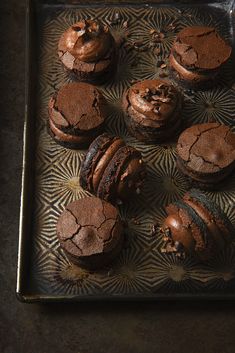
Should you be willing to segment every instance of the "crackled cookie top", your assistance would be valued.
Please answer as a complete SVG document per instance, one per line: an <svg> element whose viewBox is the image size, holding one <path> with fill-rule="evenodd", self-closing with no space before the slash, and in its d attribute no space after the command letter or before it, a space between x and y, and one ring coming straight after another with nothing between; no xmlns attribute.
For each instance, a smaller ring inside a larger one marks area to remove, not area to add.
<svg viewBox="0 0 235 353"><path fill-rule="evenodd" d="M193 69L212 70L220 67L223 63L227 61L231 54L231 48L219 35L214 28L210 27L198 26L191 27L187 27L178 33L177 37L173 46L173 52L177 57L178 62L184 66Z"/></svg>
<svg viewBox="0 0 235 353"><path fill-rule="evenodd" d="M235 162L235 135L228 126L222 125L218 123L207 123L195 125L187 129L180 135L177 146L177 150L178 156L188 167L194 171L205 174L206 173L215 173L219 172L225 168L228 167Z"/></svg>
<svg viewBox="0 0 235 353"><path fill-rule="evenodd" d="M110 204L96 197L88 197L73 202L69 204L59 218L57 225L57 234L62 247L70 254L74 256L83 256L85 257L108 252L112 250L119 242L122 231L122 224L116 208Z"/></svg>
<svg viewBox="0 0 235 353"><path fill-rule="evenodd" d="M54 94L49 103L49 111L50 117L56 126L65 129L74 128L72 129L88 131L95 128L104 122L105 110L105 102L104 98L97 88L90 84L80 82L78 83L70 83L62 86L58 92Z"/></svg>

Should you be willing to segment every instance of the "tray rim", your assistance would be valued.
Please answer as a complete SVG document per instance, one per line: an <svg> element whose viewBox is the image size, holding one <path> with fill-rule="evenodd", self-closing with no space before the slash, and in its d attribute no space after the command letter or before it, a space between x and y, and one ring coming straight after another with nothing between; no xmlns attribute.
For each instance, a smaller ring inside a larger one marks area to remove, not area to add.
<svg viewBox="0 0 235 353"><path fill-rule="evenodd" d="M25 90L24 94L25 100L24 122L23 133L22 172L21 183L20 209L19 222L19 231L18 250L17 271L16 292L16 296L18 300L25 302L29 301L29 296L23 293L23 277L25 269L24 267L23 260L24 254L23 243L25 236L26 230L25 211L26 213L25 200L25 194L27 190L26 179L26 175L28 167L27 164L27 151L29 143L29 140L27 136L29 117L28 111L30 102L29 96L30 70L29 54L30 50L30 25L31 7L30 0L26 0L25 19L25 32L26 30L25 39Z"/></svg>
<svg viewBox="0 0 235 353"><path fill-rule="evenodd" d="M25 277L27 269L29 258L26 257L25 250L25 244L27 233L29 229L28 221L30 221L26 203L32 199L32 195L30 192L30 187L27 176L32 162L29 157L29 152L32 147L32 143L29 138L30 113L31 105L31 94L30 88L32 77L32 69L30 68L31 38L31 21L35 5L33 0L26 0L26 9L25 13L26 23L25 50L25 105L24 118L23 141L23 152L22 167L21 188L20 205L19 228L17 271L16 288L15 293L18 300L23 303L38 303L42 302L46 303L57 302L96 302L107 301L111 302L130 301L170 301L175 300L180 301L184 300L189 301L214 300L235 300L235 293L228 293L224 294L216 293L180 293L176 294L172 293L153 293L148 295L144 294L126 295L122 294L112 295L103 294L89 295L70 295L42 294L30 293L25 290ZM105 4L118 4L116 0L100 0ZM154 2L148 1L142 0L142 7ZM127 0L126 4L141 6L136 0L130 4ZM89 0L89 5L97 4L97 0ZM119 7L125 5L124 1L119 3ZM175 5L185 5L185 3L178 3ZM83 6L83 1L79 4ZM159 1L154 3L159 5ZM62 6L65 4L58 4Z"/></svg>

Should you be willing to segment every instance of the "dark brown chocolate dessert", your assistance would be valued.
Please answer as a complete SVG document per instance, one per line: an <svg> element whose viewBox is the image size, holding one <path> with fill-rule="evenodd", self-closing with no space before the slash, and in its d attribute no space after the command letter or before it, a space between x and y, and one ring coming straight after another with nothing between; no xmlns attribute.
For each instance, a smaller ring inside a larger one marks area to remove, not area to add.
<svg viewBox="0 0 235 353"><path fill-rule="evenodd" d="M182 99L181 95L173 85L166 81L160 80L146 80L137 83L128 89L124 96L123 103L124 109L127 114L126 121L127 126L130 133L139 140L148 144L162 142L167 140L173 136L179 129L181 121L180 115L182 106Z"/></svg>
<svg viewBox="0 0 235 353"><path fill-rule="evenodd" d="M235 135L228 126L222 125L218 123L206 123L192 126L184 131L179 137L177 147L177 164L180 171L191 179L195 186L206 189L216 187L218 183L228 176L235 167Z"/></svg>
<svg viewBox="0 0 235 353"><path fill-rule="evenodd" d="M173 45L169 59L172 72L174 78L190 88L207 88L212 87L215 83L221 68L231 56L231 48L219 35L214 28L211 27L195 26L193 27L187 27L179 32Z"/></svg>
<svg viewBox="0 0 235 353"><path fill-rule="evenodd" d="M102 200L95 197L88 197L70 203L59 217L57 225L57 233L61 246L70 260L75 264L88 269L94 270L109 264L119 253L122 247L123 239L123 228L121 219L116 208L112 205Z"/></svg>
<svg viewBox="0 0 235 353"><path fill-rule="evenodd" d="M145 168L142 160L141 153L132 147L126 146L123 140L118 137L112 137L106 134L103 134L96 139L90 146L81 167L80 176L80 181L83 188L101 198L114 203L130 198L135 193L139 192L144 180L145 174Z"/></svg>
<svg viewBox="0 0 235 353"><path fill-rule="evenodd" d="M162 230L164 234L165 243L162 252L175 253L180 256L184 256L188 254L193 255L202 261L207 261L227 246L228 246L234 233L234 229L230 221L218 205L217 205L205 195L196 190L193 189L184 196L183 199L178 201L173 204L169 205L166 209L168 215L164 222Z"/></svg>
<svg viewBox="0 0 235 353"><path fill-rule="evenodd" d="M81 81L85 81L97 83L106 80L114 70L116 63L116 47L115 42L107 26L104 26L97 21L89 20L84 20L74 24L63 33L59 41L58 48L58 55L66 70L74 75L78 79Z"/></svg>
<svg viewBox="0 0 235 353"><path fill-rule="evenodd" d="M57 92L54 95L49 102L49 130L51 135L56 142L68 148L73 148L75 149L88 147L90 143L94 140L97 135L102 132L105 118L105 100L104 98L97 88L92 85L85 83L71 83L65 85Z"/></svg>

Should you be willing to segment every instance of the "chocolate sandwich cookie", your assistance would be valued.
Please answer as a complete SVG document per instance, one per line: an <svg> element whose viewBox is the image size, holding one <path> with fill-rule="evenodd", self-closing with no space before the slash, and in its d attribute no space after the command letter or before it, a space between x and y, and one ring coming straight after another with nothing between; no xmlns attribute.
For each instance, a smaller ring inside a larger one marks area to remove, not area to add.
<svg viewBox="0 0 235 353"><path fill-rule="evenodd" d="M49 101L49 130L50 134L56 142L67 148L72 148L76 149L89 147L89 145L103 130L105 115L105 99L98 89L92 85L85 83L72 83L64 85L58 92L57 91Z"/></svg>
<svg viewBox="0 0 235 353"><path fill-rule="evenodd" d="M149 144L162 142L172 137L179 129L181 122L182 96L172 84L166 81L160 80L144 80L146 81L139 82L130 87L124 95L123 102L124 109L126 113L126 122L129 132L140 141Z"/></svg>
<svg viewBox="0 0 235 353"><path fill-rule="evenodd" d="M213 86L215 83L221 68L227 61L230 58L232 49L219 35L213 27L194 26L192 27L187 27L179 32L172 47L170 56L169 58L170 66L173 78L180 82L188 88L197 89L206 89Z"/></svg>
<svg viewBox="0 0 235 353"><path fill-rule="evenodd" d="M232 172L235 167L235 135L228 126L222 125L218 123L205 123L192 126L181 133L177 145L177 164L178 168L183 174L189 178L193 185L203 189L212 189L219 186L217 185Z"/></svg>
<svg viewBox="0 0 235 353"><path fill-rule="evenodd" d="M81 166L80 175L80 182L82 187L97 196L110 202L115 203L121 200L128 199L132 195L139 192L144 180L145 174L145 168L142 160L141 153L134 148L126 145L122 139L118 137L112 137L107 134L103 134L96 138L90 146Z"/></svg>
<svg viewBox="0 0 235 353"><path fill-rule="evenodd" d="M57 225L57 235L61 246L70 260L75 264L87 269L94 270L109 264L119 253L122 247L123 241L123 226L117 209L109 203L96 197L88 197L73 202L68 205L59 217Z"/></svg>
<svg viewBox="0 0 235 353"><path fill-rule="evenodd" d="M84 20L74 24L63 33L59 41L58 48L58 55L66 70L80 81L85 81L97 83L106 80L114 70L117 62L116 47L115 41L110 32L108 27L103 25L97 21L91 20Z"/></svg>
<svg viewBox="0 0 235 353"><path fill-rule="evenodd" d="M234 234L234 228L228 218L218 205L217 205L206 196L197 190L193 189L181 199L165 208L168 215L164 222L162 230L165 242L162 252L175 253L180 256L185 256L187 253L195 256L202 261L206 261L225 248L231 241L232 237Z"/></svg>

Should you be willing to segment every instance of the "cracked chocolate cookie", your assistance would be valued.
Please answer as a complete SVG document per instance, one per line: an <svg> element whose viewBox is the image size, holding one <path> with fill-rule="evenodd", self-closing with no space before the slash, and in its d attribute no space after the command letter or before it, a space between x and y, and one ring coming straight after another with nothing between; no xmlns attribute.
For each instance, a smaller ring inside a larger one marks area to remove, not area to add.
<svg viewBox="0 0 235 353"><path fill-rule="evenodd" d="M147 144L162 142L168 140L178 132L181 122L182 96L172 84L166 81L160 80L144 80L146 81L139 82L130 87L124 95L123 102L123 106L126 113L126 124L130 133L139 140Z"/></svg>
<svg viewBox="0 0 235 353"><path fill-rule="evenodd" d="M85 148L102 132L105 118L105 100L103 96L95 86L85 83L69 83L60 88L60 90L53 95L49 102L49 130L50 134L55 141L65 147L74 149Z"/></svg>
<svg viewBox="0 0 235 353"><path fill-rule="evenodd" d="M187 253L193 255L202 261L207 261L219 252L229 245L234 234L234 228L227 216L216 203L208 198L208 197L197 190L192 189L182 199L166 207L167 215L162 228L163 237L165 242L161 252L175 253L179 256L185 256Z"/></svg>
<svg viewBox="0 0 235 353"><path fill-rule="evenodd" d="M195 125L183 131L178 140L177 147L177 164L178 168L185 176L189 177L194 186L204 189L212 189L218 187L219 183L231 173L235 167L235 135L228 126L222 125L218 123L206 123Z"/></svg>
<svg viewBox="0 0 235 353"><path fill-rule="evenodd" d="M80 182L82 187L92 193L101 198L111 202L116 203L129 198L135 193L139 193L145 177L145 167L141 157L141 153L134 148L126 145L122 139L118 137L112 137L105 133L96 138L90 146L81 166L80 175Z"/></svg>
<svg viewBox="0 0 235 353"><path fill-rule="evenodd" d="M97 21L91 20L84 20L74 24L63 33L59 41L58 48L58 55L66 70L80 81L85 81L97 83L108 79L111 73L113 73L117 63L116 46L115 41L110 32L108 27L103 25Z"/></svg>
<svg viewBox="0 0 235 353"><path fill-rule="evenodd" d="M88 197L73 202L67 205L67 206L58 219L57 228L57 235L61 246L70 260L75 264L87 269L94 270L109 264L118 255L121 250L123 242L123 226L117 209L109 203L96 197Z"/></svg>
<svg viewBox="0 0 235 353"><path fill-rule="evenodd" d="M232 49L219 35L214 28L210 27L196 26L188 27L179 32L173 45L169 59L172 75L174 79L189 88L196 89L207 89L215 84L221 68L226 62L230 58Z"/></svg>

